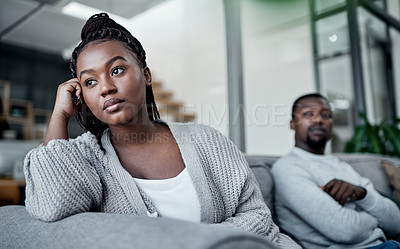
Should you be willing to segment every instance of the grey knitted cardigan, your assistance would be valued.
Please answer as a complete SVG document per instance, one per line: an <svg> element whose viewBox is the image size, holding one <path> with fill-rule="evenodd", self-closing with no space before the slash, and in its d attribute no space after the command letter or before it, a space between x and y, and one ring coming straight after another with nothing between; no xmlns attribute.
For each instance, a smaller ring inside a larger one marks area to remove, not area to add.
<svg viewBox="0 0 400 249"><path fill-rule="evenodd" d="M45 221L55 221L77 213L94 210L102 212L141 215L157 212L156 207L143 191L139 189L131 175L121 165L109 138L109 130L105 130L101 140L105 151L101 149L95 136L90 133L86 133L75 139L65 140L52 140L45 146L40 146L30 151L27 155L24 162L24 168L26 180L26 209L32 216ZM257 183L244 157L232 142L216 130L204 125L167 123L178 145L185 165L193 182L199 198L201 209L201 221L207 223L220 223L256 233L267 237L280 248L301 248L287 236L280 233L278 228L272 220L271 214L264 201Z"/></svg>

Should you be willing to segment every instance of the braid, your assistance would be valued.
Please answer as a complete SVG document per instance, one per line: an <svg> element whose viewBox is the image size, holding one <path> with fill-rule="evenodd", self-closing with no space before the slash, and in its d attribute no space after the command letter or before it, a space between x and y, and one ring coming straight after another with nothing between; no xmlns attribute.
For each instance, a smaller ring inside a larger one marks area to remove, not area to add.
<svg viewBox="0 0 400 249"><path fill-rule="evenodd" d="M147 110L149 117L150 121L154 121L155 120L160 119L160 117L154 98L154 96L151 85L150 86L146 86L146 94Z"/></svg>
<svg viewBox="0 0 400 249"><path fill-rule="evenodd" d="M76 67L77 59L80 54L90 42L95 44L111 40L123 42L121 43L134 54L141 67L144 68L147 66L146 59L146 54L140 42L124 27L113 20L105 13L100 13L92 16L87 20L81 32L81 41L77 47L73 51L70 63L70 68L73 78L77 77ZM104 130L109 126L97 119L88 107L85 105L81 112L79 112L76 118L81 127L95 134L99 140ZM148 115L151 122L160 118L154 98L152 86L146 86L146 102Z"/></svg>

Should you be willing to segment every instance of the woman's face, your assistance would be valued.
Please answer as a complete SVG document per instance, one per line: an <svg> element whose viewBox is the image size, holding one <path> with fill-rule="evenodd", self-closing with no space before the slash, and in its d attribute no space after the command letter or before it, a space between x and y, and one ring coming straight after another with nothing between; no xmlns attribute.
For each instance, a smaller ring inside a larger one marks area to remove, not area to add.
<svg viewBox="0 0 400 249"><path fill-rule="evenodd" d="M82 87L82 94L85 102L96 117L103 122L111 126L127 124L138 121L147 116L147 112L145 106L145 93L146 85L150 85L151 81L151 74L148 68L141 68L133 53L129 50L119 41L104 41L106 42L88 44L86 48L79 55L77 61L77 77Z"/></svg>

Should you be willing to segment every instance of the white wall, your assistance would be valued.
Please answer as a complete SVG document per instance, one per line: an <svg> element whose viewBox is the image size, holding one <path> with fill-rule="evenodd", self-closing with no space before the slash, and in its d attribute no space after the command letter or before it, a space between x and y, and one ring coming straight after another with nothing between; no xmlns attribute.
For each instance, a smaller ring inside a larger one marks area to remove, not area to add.
<svg viewBox="0 0 400 249"><path fill-rule="evenodd" d="M249 0L242 2L242 23L245 93L246 109L249 115L246 132L246 149L249 154L260 154L281 155L287 153L294 144L294 134L289 127L289 122L291 118L291 107L293 102L298 96L315 90L313 71L311 31L309 20L308 1L265 1Z"/></svg>
<svg viewBox="0 0 400 249"><path fill-rule="evenodd" d="M244 72L246 123L246 141L247 153L271 154L280 155L286 153L294 144L293 133L289 130L290 110L295 98L304 93L314 91L312 52L307 0L291 1L287 4L276 1L245 0L241 2ZM129 28L142 43L148 55L148 63L153 72L154 78L163 81L166 88L174 90L176 99L186 102L187 110L197 112L197 122L208 124L228 135L227 79L224 12L222 0L170 0L134 18Z"/></svg>
<svg viewBox="0 0 400 249"><path fill-rule="evenodd" d="M162 81L166 89L173 90L175 99L184 102L186 111L196 113L196 122L207 124L216 128L225 134L228 132L227 85L226 62L225 27L222 1L212 0L170 0L135 17L131 23L130 30L141 42L147 52L148 64L153 73L153 78Z"/></svg>

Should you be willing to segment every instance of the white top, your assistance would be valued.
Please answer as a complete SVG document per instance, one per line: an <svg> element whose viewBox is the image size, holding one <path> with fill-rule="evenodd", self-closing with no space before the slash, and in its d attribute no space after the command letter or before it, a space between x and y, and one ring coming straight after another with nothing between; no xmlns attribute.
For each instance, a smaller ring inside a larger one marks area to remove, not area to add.
<svg viewBox="0 0 400 249"><path fill-rule="evenodd" d="M200 222L200 203L193 183L185 167L184 170L175 177L161 180L153 180L134 178L136 183L151 199L154 203L157 209L161 214L164 217L179 219L194 222ZM157 214L150 214L148 215L157 217Z"/></svg>

